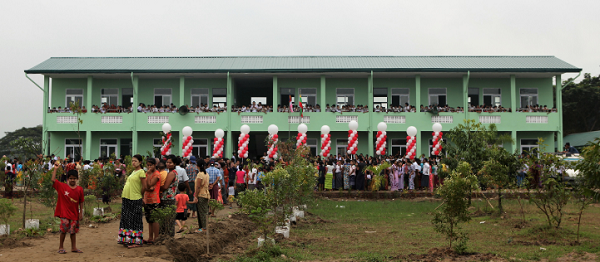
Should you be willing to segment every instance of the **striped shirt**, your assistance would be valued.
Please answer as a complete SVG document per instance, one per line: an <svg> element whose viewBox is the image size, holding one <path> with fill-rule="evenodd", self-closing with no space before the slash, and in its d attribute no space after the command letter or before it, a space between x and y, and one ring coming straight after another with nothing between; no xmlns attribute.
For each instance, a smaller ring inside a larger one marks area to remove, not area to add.
<svg viewBox="0 0 600 262"><path fill-rule="evenodd" d="M213 166L206 169L206 171L209 176L209 184L213 184L216 180L218 180L221 175L219 169L218 169Z"/></svg>
<svg viewBox="0 0 600 262"><path fill-rule="evenodd" d="M199 172L199 170L197 166L193 164L191 164L187 166L186 169L185 169L189 179L189 181L195 181Z"/></svg>

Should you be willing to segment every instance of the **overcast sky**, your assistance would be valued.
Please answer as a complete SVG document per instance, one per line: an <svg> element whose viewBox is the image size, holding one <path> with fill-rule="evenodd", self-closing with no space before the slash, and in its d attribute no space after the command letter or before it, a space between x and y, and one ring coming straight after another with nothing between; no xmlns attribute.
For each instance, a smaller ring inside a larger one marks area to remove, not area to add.
<svg viewBox="0 0 600 262"><path fill-rule="evenodd" d="M600 0L580 1L505 1L323 1L256 1L74 1L70 0L50 1L15 1L1 0L0 6L0 107L2 111L0 133L41 124L43 92L26 79L23 71L32 67L51 57L106 56L188 56L327 55L553 55L594 75L600 74L599 59L600 33ZM33 74L33 79L43 86L43 77ZM563 79L577 75L565 74Z"/></svg>

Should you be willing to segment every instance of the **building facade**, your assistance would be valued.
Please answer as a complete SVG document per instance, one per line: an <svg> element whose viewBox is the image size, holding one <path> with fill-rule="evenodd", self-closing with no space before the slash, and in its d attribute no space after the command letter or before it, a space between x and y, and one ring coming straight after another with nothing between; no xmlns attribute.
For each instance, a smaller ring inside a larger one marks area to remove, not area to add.
<svg viewBox="0 0 600 262"><path fill-rule="evenodd" d="M320 152L320 128L328 124L332 130L331 154L344 154L347 143L348 121L358 120L358 153L373 155L378 122L387 122L388 154L404 153L408 126L417 127L417 154L430 155L433 123L442 123L444 133L468 119L487 124L495 123L500 132L510 134L516 143L503 146L512 151L536 148L538 138L544 138L547 152L562 148L561 74L582 70L553 56L533 57L239 57L51 58L24 72L44 75L43 126L44 153L65 156L69 154L89 159L110 155L146 154L161 146L160 134L163 123L171 123L175 154L180 154L182 145L181 129L185 126L192 126L194 141L193 155L211 155L214 131L219 128L225 130L225 158L236 152L240 127L245 124L251 126L249 152L251 156L262 156L267 150L265 143L268 125L278 125L280 139L295 138L299 123L308 125L308 145L316 155ZM228 108L223 112L191 112L187 114L140 112L135 108L142 103L146 105L191 105L219 106ZM320 106L322 112L304 112L302 119L299 112L277 112L278 105L288 106L290 98L296 106L300 96L305 106ZM253 102L274 106L274 112L232 112L232 107L249 106ZM368 108L368 112L326 112L326 105L353 105ZM134 108L131 112L92 113L92 108L103 104ZM87 112L80 115L59 111L74 102L86 107ZM420 105L436 105L456 112L421 112ZM415 112L385 112L392 108L403 107L407 104L417 107ZM477 105L484 105L491 110L467 110ZM529 110L536 105L547 110Z"/></svg>

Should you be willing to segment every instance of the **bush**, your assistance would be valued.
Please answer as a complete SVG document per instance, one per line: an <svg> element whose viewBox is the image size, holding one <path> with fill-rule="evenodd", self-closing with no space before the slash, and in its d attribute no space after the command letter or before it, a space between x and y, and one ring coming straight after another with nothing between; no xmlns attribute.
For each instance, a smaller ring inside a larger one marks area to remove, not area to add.
<svg viewBox="0 0 600 262"><path fill-rule="evenodd" d="M12 204L12 202L7 199L2 198L4 199L0 199L0 219L3 223L4 224L8 225L10 217L12 217L17 210L16 206Z"/></svg>

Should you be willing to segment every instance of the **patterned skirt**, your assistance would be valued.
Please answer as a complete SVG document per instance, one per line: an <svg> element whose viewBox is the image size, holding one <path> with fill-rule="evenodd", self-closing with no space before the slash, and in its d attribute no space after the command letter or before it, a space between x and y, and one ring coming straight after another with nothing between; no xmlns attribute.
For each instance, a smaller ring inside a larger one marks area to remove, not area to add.
<svg viewBox="0 0 600 262"><path fill-rule="evenodd" d="M142 210L143 203L142 199L136 200L131 200L124 198L122 200L122 210L118 240L119 244L131 245L135 244L138 245L142 245L143 235L143 208Z"/></svg>
<svg viewBox="0 0 600 262"><path fill-rule="evenodd" d="M189 198L192 202L194 198L195 183L196 182L188 181L191 191L188 195ZM187 209L193 211L193 212L197 211L197 205L195 204L187 204Z"/></svg>
<svg viewBox="0 0 600 262"><path fill-rule="evenodd" d="M331 173L326 173L325 177L325 181L324 188L327 189L332 189L333 178L333 174Z"/></svg>

